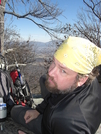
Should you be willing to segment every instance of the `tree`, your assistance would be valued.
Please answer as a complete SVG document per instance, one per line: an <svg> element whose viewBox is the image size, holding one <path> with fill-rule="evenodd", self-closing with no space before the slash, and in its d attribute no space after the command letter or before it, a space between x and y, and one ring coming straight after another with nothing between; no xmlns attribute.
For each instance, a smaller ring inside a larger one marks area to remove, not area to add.
<svg viewBox="0 0 101 134"><path fill-rule="evenodd" d="M5 2L6 1L2 0L0 4L0 52L4 53L3 52L3 48L4 40L4 14L5 6Z"/></svg>
<svg viewBox="0 0 101 134"><path fill-rule="evenodd" d="M63 30L62 28L62 32L66 34L66 37L70 35L73 35L87 38L88 39L94 43L98 46L101 47L101 40L100 42L101 36L101 0L83 0L84 3L86 7L86 9L82 9L81 12L78 13L76 22L72 25L70 24L66 24L64 28Z"/></svg>
<svg viewBox="0 0 101 134"><path fill-rule="evenodd" d="M4 34L4 16L5 14L12 15L15 17L20 18L24 18L31 21L40 28L41 28L47 32L50 36L52 36L56 37L55 33L60 31L61 28L60 27L56 27L53 25L57 23L53 23L56 21L61 22L58 19L58 15L59 17L62 13L62 12L58 7L56 4L50 4L52 3L48 0L43 0L45 1L39 0L19 0L21 1L17 0L16 1L14 0L1 0L0 9L0 36L1 42L0 40L1 46L1 52L3 53ZM21 6L23 10L22 11L18 10L19 6Z"/></svg>
<svg viewBox="0 0 101 134"><path fill-rule="evenodd" d="M87 6L87 9L82 11L85 11L83 12L78 14L78 20L76 24L75 25L76 29L85 37L87 38L98 46L101 47L100 41L101 37L101 0L83 0L84 4Z"/></svg>
<svg viewBox="0 0 101 134"><path fill-rule="evenodd" d="M19 37L20 39L20 34L16 26L12 25L12 24L11 20L10 23L6 23L7 19L4 20L6 24L5 23L4 34L4 47L11 42L13 42L17 40ZM4 50L5 50L5 49L4 48Z"/></svg>

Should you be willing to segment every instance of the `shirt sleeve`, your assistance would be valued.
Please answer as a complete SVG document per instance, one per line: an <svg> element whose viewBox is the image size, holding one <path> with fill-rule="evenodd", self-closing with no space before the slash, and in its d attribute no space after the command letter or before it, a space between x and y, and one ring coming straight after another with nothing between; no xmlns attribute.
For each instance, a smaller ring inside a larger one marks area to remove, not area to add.
<svg viewBox="0 0 101 134"><path fill-rule="evenodd" d="M52 130L54 134L91 134L91 133L86 123L84 122L80 122L79 120L71 119L73 118L69 119L65 119L61 118L63 119L59 118L57 119L55 119L53 124L52 125Z"/></svg>

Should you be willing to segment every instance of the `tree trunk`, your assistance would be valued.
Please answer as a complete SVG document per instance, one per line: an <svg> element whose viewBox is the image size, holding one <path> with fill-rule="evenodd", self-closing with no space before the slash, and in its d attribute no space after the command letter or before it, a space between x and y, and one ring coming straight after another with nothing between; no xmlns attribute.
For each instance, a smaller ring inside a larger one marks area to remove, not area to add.
<svg viewBox="0 0 101 134"><path fill-rule="evenodd" d="M5 0L1 0L0 9L0 52L3 56L3 50L4 52L3 48L4 50L4 16L5 4Z"/></svg>

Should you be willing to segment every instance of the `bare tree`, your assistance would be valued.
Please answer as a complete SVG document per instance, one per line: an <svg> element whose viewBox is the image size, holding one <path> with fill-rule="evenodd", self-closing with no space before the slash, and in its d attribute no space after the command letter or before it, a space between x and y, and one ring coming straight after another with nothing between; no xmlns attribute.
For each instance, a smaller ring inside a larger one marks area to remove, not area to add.
<svg viewBox="0 0 101 134"><path fill-rule="evenodd" d="M10 23L6 23L5 25L4 34L4 48L8 43L16 41L19 37L20 39L20 34L17 28L17 27L12 24L13 22L10 21ZM8 19L5 19L5 23L6 21Z"/></svg>
<svg viewBox="0 0 101 134"><path fill-rule="evenodd" d="M67 25L65 26L62 32L65 32L65 34L67 33L66 37L70 35L72 35L84 37L88 39L94 43L98 46L101 47L100 38L101 40L101 0L83 0L84 4L86 5L86 9L82 9L81 12L78 13L77 18L76 24L75 22L74 25L69 24L65 24Z"/></svg>
<svg viewBox="0 0 101 134"><path fill-rule="evenodd" d="M6 1L2 0L0 4L0 54L2 52L3 54L3 50L4 38L4 14L5 6L5 2Z"/></svg>
<svg viewBox="0 0 101 134"><path fill-rule="evenodd" d="M95 0L91 1L93 0L86 1L88 0L84 0L82 1L86 4L87 8L87 9L82 11L82 13L79 13L78 16L78 20L75 26L76 26L77 30L85 37L87 38L98 46L100 47L101 30L101 1L99 0Z"/></svg>
<svg viewBox="0 0 101 134"><path fill-rule="evenodd" d="M18 18L19 19L24 18L31 21L40 28L41 28L46 31L49 35L54 36L56 37L54 33L60 32L60 28L58 26L56 27L53 25L58 23L55 23L56 21L61 22L58 19L58 15L59 17L62 13L62 12L58 7L56 4L52 4L49 0L43 0L45 1L39 0L23 0L25 1L21 0L1 0L0 9L0 35L1 43L0 41L1 45L1 51L3 54L3 49L4 33L4 16L5 14L12 15ZM19 9L19 6L22 7L23 10ZM6 4L6 9L5 7Z"/></svg>

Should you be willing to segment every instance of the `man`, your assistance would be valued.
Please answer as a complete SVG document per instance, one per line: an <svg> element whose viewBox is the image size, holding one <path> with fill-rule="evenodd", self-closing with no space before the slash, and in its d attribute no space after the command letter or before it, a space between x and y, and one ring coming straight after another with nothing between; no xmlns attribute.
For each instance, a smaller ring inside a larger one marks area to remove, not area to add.
<svg viewBox="0 0 101 134"><path fill-rule="evenodd" d="M95 134L95 133L98 128L101 121L101 88L96 78L94 77L96 77L98 73L96 68L95 67L101 64L101 49L99 48L88 40L83 38L77 37L69 37L59 48L54 55L53 61L50 66L48 71L48 75L46 80L45 83L47 89L50 93L47 94L42 103L37 106L35 110L27 110L30 109L26 107L22 108L21 106L14 107L12 110L12 118L17 122L28 128L28 129L32 131L36 134ZM19 134L25 134L21 131L19 131Z"/></svg>

